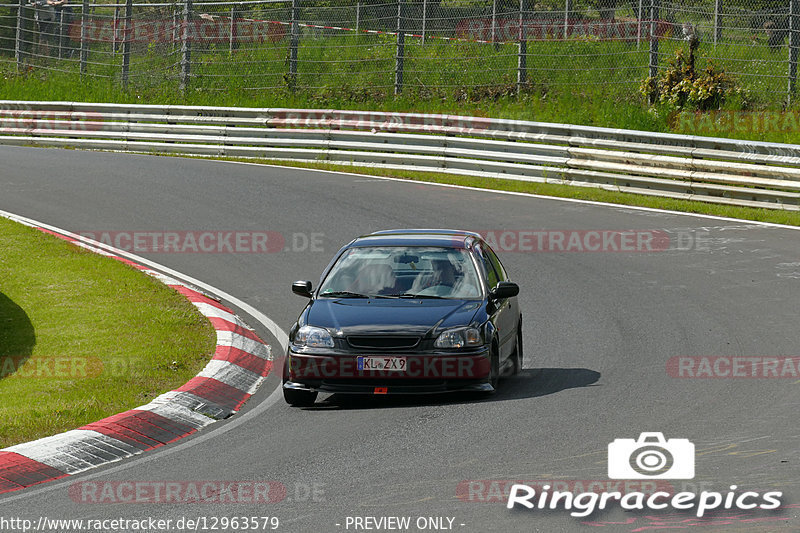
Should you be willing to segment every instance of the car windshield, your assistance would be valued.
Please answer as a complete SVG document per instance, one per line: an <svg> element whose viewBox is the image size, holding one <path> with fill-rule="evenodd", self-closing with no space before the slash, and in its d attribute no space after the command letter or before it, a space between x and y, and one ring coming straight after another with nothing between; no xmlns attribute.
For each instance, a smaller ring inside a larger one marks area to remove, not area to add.
<svg viewBox="0 0 800 533"><path fill-rule="evenodd" d="M320 297L372 297L469 299L481 297L479 280L473 263L467 251L462 249L439 247L382 246L378 247L353 247L344 252L321 285L319 293Z"/></svg>

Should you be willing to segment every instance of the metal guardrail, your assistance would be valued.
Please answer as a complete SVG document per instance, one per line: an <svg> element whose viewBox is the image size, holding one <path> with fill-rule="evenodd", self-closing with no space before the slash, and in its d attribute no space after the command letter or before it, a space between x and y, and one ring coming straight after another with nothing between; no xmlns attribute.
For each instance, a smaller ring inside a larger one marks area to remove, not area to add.
<svg viewBox="0 0 800 533"><path fill-rule="evenodd" d="M749 207L800 210L800 145L793 145L536 122L443 115L355 111L164 106L58 102L0 101L0 145L67 146L88 149L320 162L447 173L483 177L596 187L608 190Z"/></svg>

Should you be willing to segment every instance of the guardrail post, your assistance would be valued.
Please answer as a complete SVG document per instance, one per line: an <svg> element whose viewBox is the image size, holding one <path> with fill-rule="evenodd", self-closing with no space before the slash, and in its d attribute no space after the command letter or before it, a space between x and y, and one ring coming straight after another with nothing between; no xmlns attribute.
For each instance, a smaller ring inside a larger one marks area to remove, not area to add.
<svg viewBox="0 0 800 533"><path fill-rule="evenodd" d="M298 64L299 30L299 12L300 4L299 0L292 0L291 17L289 55L289 71L287 80L287 84L290 91L295 91L297 78Z"/></svg>
<svg viewBox="0 0 800 533"><path fill-rule="evenodd" d="M397 22L396 26L397 36L396 54L395 77L394 94L398 95L402 92L404 63L405 47L405 33L403 21L403 0L397 0Z"/></svg>
<svg viewBox="0 0 800 533"><path fill-rule="evenodd" d="M788 84L788 90L787 101L791 103L795 89L797 74L798 50L800 46L800 23L799 17L800 15L800 0L790 0L789 27L789 61Z"/></svg>
<svg viewBox="0 0 800 533"><path fill-rule="evenodd" d="M85 75L87 71L88 53L88 34L87 36L89 19L89 0L83 0L82 8L81 27L81 37L80 60L80 72L81 76Z"/></svg>
<svg viewBox="0 0 800 533"><path fill-rule="evenodd" d="M15 57L17 69L21 71L24 60L24 53L22 44L24 27L24 15L26 0L19 0L16 26L15 49Z"/></svg>
<svg viewBox="0 0 800 533"><path fill-rule="evenodd" d="M714 33L713 42L715 47L721 39L721 27L720 20L722 5L722 0L715 0L714 25Z"/></svg>
<svg viewBox="0 0 800 533"><path fill-rule="evenodd" d="M126 0L124 23L123 44L122 80L123 89L127 89L129 76L131 45L132 29L132 0Z"/></svg>
<svg viewBox="0 0 800 533"><path fill-rule="evenodd" d="M519 5L518 32L518 55L517 78L517 94L521 94L523 86L527 80L527 45L526 34L524 26L524 4L525 0L520 0Z"/></svg>
<svg viewBox="0 0 800 533"><path fill-rule="evenodd" d="M571 15L572 9L572 0L565 0L564 28L564 38L565 40L569 38L569 19Z"/></svg>
<svg viewBox="0 0 800 533"><path fill-rule="evenodd" d="M658 61L659 43L657 33L657 29L660 7L660 0L651 0L650 13L651 18L650 24L649 71L649 77L655 77L658 73Z"/></svg>
<svg viewBox="0 0 800 533"><path fill-rule="evenodd" d="M184 0L181 27L181 70L179 88L181 92L185 91L190 82L191 70L191 35L190 31L192 4L192 0Z"/></svg>

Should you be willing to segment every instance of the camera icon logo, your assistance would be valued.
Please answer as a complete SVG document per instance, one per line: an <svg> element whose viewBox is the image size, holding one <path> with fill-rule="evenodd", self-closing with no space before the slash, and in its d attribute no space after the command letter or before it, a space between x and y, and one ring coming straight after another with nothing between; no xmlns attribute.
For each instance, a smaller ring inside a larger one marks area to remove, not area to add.
<svg viewBox="0 0 800 533"><path fill-rule="evenodd" d="M642 432L638 439L617 439L608 445L608 475L610 479L694 479L695 467L695 445L687 439L671 439L667 441L661 432Z"/></svg>

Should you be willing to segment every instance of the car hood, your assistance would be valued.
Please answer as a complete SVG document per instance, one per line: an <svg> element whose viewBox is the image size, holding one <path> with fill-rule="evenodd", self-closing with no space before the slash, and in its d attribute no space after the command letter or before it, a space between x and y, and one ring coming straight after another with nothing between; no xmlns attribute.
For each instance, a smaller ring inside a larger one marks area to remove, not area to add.
<svg viewBox="0 0 800 533"><path fill-rule="evenodd" d="M482 302L474 300L426 299L421 300L407 299L331 299L325 298L313 301L307 310L306 323L313 326L324 327L332 331L341 331L344 335L373 334L422 335L434 328L446 328L470 325Z"/></svg>

